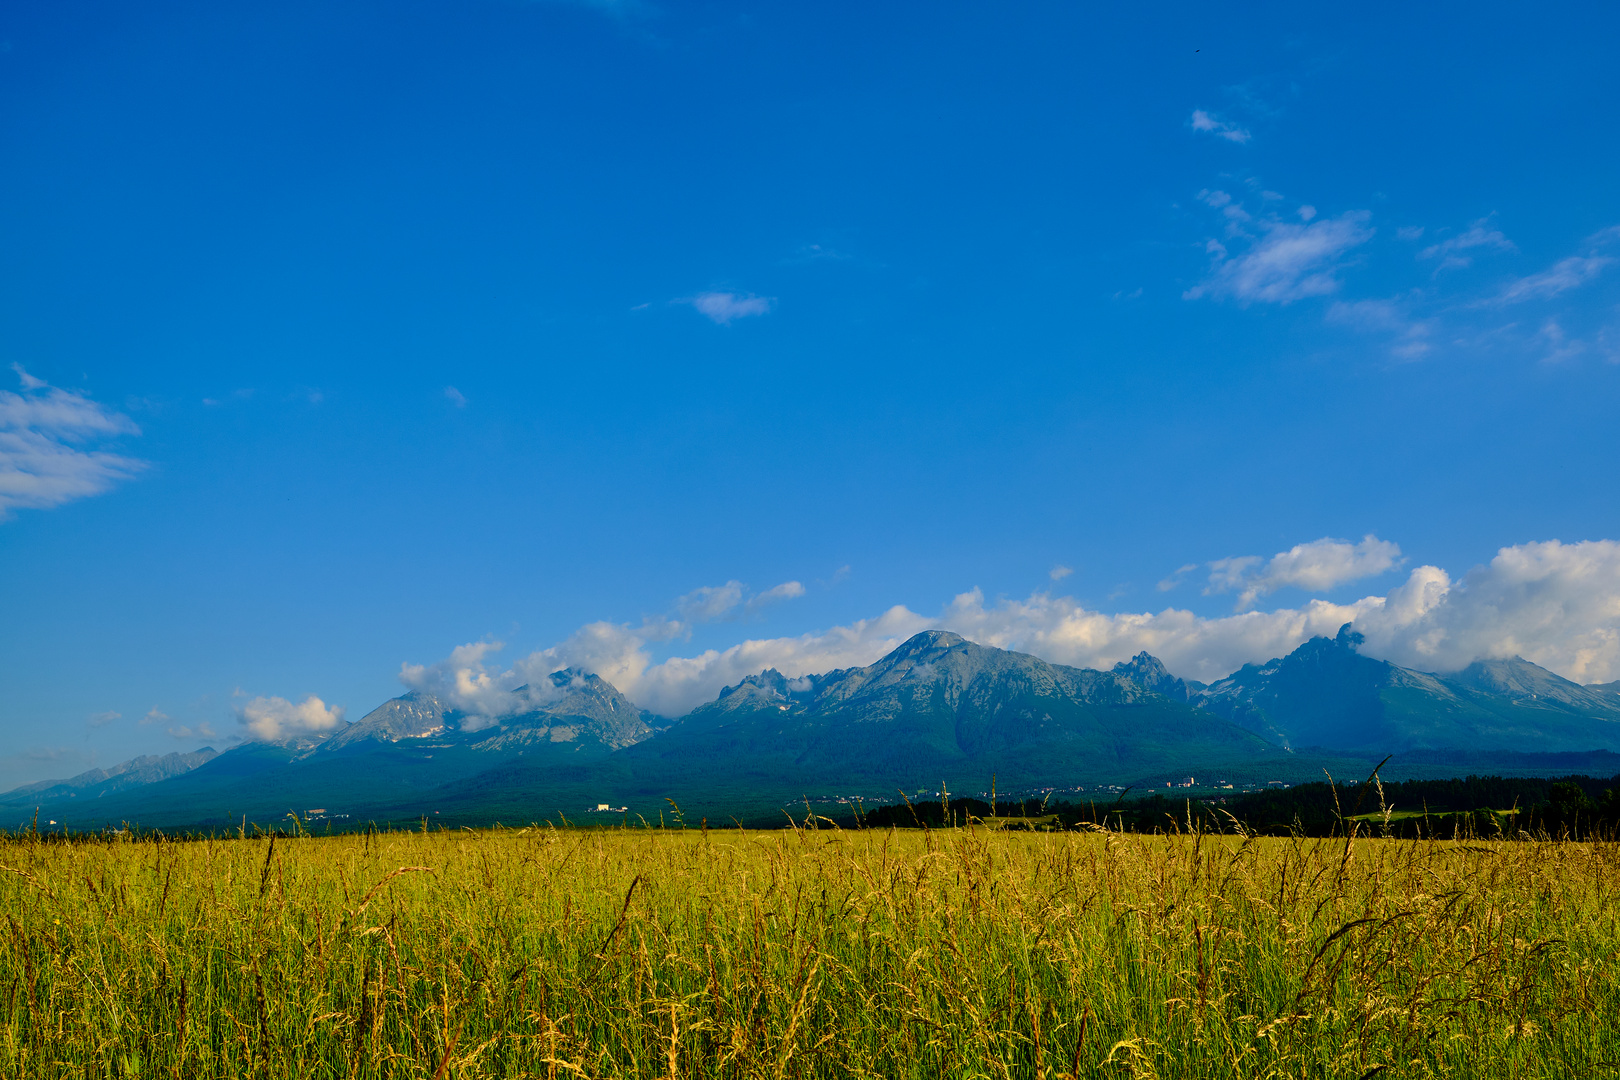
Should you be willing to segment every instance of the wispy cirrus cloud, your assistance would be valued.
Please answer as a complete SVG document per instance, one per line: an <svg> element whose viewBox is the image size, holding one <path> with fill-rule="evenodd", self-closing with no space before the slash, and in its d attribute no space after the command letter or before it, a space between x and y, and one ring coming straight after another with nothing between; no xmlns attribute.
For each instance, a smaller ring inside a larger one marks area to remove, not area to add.
<svg viewBox="0 0 1620 1080"><path fill-rule="evenodd" d="M1342 284L1337 275L1348 253L1373 238L1368 211L1350 211L1333 218L1320 218L1296 223L1270 216L1256 222L1253 230L1232 230L1230 223L1248 216L1239 203L1215 203L1206 195L1203 201L1219 208L1229 223L1228 236L1238 248L1235 252L1219 241L1209 240L1205 247L1213 259L1207 279L1182 293L1185 299L1233 299L1243 304L1264 303L1288 304L1309 297L1327 295L1338 291Z"/></svg>
<svg viewBox="0 0 1620 1080"><path fill-rule="evenodd" d="M1236 144L1245 145L1251 141L1253 135L1249 130L1201 109L1194 109L1188 122L1195 132L1203 132Z"/></svg>
<svg viewBox="0 0 1620 1080"><path fill-rule="evenodd" d="M1582 256L1571 256L1560 260L1546 270L1519 278L1509 283L1496 298L1499 303L1510 304L1528 300L1552 298L1583 285L1597 277L1607 267L1615 261L1613 257L1593 254Z"/></svg>
<svg viewBox="0 0 1620 1080"><path fill-rule="evenodd" d="M21 384L21 392L0 391L0 521L6 520L17 509L45 509L104 492L145 469L149 463L99 447L124 435L140 435L140 429L130 418L81 394L54 387L27 372L19 363L11 365Z"/></svg>
<svg viewBox="0 0 1620 1080"><path fill-rule="evenodd" d="M805 595L805 587L799 581L787 581L755 594L743 583L732 579L721 586L703 586L677 599L675 609L681 619L694 624L714 621L734 616L739 613L752 614L781 601L797 598Z"/></svg>
<svg viewBox="0 0 1620 1080"><path fill-rule="evenodd" d="M1617 261L1612 253L1620 242L1620 226L1610 226L1586 237L1579 252L1559 260L1547 269L1511 280L1493 299L1494 303L1505 305L1529 301L1551 299L1583 286L1599 277L1608 267Z"/></svg>
<svg viewBox="0 0 1620 1080"><path fill-rule="evenodd" d="M1179 567L1176 571L1162 579L1156 585L1156 589L1161 592L1171 591L1179 587L1190 573L1199 569L1200 564L1190 563Z"/></svg>
<svg viewBox="0 0 1620 1080"><path fill-rule="evenodd" d="M1393 339L1390 348L1391 354L1399 360L1417 360L1427 355L1433 348L1433 337L1437 328L1437 320L1414 316L1403 301L1388 299L1370 299L1357 301L1334 301L1325 315L1326 322L1350 326L1364 331L1390 335Z"/></svg>
<svg viewBox="0 0 1620 1080"><path fill-rule="evenodd" d="M208 722L201 722L194 728L187 725L172 725L165 729L165 734L170 737L182 741L200 738L209 739L217 738L219 734Z"/></svg>
<svg viewBox="0 0 1620 1080"><path fill-rule="evenodd" d="M1440 259L1436 273L1449 268L1464 268L1471 265L1473 255L1462 253L1485 249L1506 252L1516 252L1518 247L1491 223L1491 219L1487 217L1476 221L1465 231L1430 245L1419 251L1417 257L1424 260Z"/></svg>
<svg viewBox="0 0 1620 1080"><path fill-rule="evenodd" d="M705 622L724 617L742 602L744 587L740 581L732 580L720 586L703 586L684 595L676 600L676 609L683 618L693 622Z"/></svg>
<svg viewBox="0 0 1620 1080"><path fill-rule="evenodd" d="M799 581L788 581L772 587L748 599L744 605L745 612L752 614L780 602L805 596L806 588Z"/></svg>
<svg viewBox="0 0 1620 1080"><path fill-rule="evenodd" d="M688 303L701 314L720 325L728 325L737 319L767 315L774 307L776 302L775 297L762 297L751 294L717 291L711 291L699 294L679 302Z"/></svg>

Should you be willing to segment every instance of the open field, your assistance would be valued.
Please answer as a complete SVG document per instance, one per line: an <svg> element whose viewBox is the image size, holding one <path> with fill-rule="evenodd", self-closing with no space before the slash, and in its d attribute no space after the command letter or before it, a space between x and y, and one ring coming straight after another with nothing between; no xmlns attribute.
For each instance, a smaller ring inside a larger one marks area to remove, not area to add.
<svg viewBox="0 0 1620 1080"><path fill-rule="evenodd" d="M540 830L162 841L41 842L25 836L1 843L0 1075L40 1077L779 1077L822 1076L1149 1077L1582 1077L1620 1072L1620 847L1606 843L1288 839L1083 832Z"/></svg>

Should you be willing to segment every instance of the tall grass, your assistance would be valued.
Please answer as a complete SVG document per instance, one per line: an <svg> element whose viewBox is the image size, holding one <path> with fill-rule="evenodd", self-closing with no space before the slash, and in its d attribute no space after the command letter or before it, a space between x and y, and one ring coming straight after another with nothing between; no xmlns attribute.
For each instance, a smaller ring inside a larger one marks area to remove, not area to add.
<svg viewBox="0 0 1620 1080"><path fill-rule="evenodd" d="M540 830L53 844L25 837L1 844L0 1074L9 1077L845 1077L1579 1077L1620 1069L1620 936L1613 913L1620 863L1614 844L1076 833L625 830Z"/></svg>

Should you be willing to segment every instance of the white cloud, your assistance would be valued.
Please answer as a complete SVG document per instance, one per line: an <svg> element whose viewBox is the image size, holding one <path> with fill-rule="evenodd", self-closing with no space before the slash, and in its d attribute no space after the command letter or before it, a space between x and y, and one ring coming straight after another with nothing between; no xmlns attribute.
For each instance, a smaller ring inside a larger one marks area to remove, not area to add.
<svg viewBox="0 0 1620 1080"><path fill-rule="evenodd" d="M1240 614L1217 619L1205 619L1185 610L1170 608L1157 613L1125 613L1110 615L1086 609L1071 598L1036 594L1025 600L1004 600L989 608L978 589L959 595L934 624L985 644L1032 653L1052 662L1105 669L1144 650L1160 658L1177 675L1209 681L1222 677L1247 662L1263 660L1286 653L1311 636L1330 635L1360 612L1360 607L1313 600L1303 608Z"/></svg>
<svg viewBox="0 0 1620 1080"><path fill-rule="evenodd" d="M1588 345L1582 340L1569 337L1557 318L1549 318L1543 324L1536 336L1546 349L1542 359L1545 363L1556 363L1571 359L1585 352Z"/></svg>
<svg viewBox="0 0 1620 1080"><path fill-rule="evenodd" d="M1570 256L1559 261L1547 270L1518 279L1507 286L1498 297L1500 303L1512 303L1532 299L1550 298L1582 285L1596 277L1615 260L1607 255Z"/></svg>
<svg viewBox="0 0 1620 1080"><path fill-rule="evenodd" d="M127 417L80 394L52 387L14 363L23 393L0 391L0 522L18 508L44 509L101 493L145 468L146 462L90 446L123 435L140 435L140 429Z"/></svg>
<svg viewBox="0 0 1620 1080"><path fill-rule="evenodd" d="M1215 259L1208 279L1183 293L1186 299L1231 297L1244 304L1256 301L1286 304L1307 297L1335 293L1341 284L1335 275L1344 254L1371 239L1374 231L1366 225L1371 215L1364 211L1352 211L1338 217L1296 224L1271 218L1260 223L1262 235L1238 255L1230 256L1224 246L1211 243L1210 250Z"/></svg>
<svg viewBox="0 0 1620 1080"><path fill-rule="evenodd" d="M330 708L318 697L310 695L301 703L295 703L280 697L256 697L238 708L238 720L255 740L274 741L305 734L325 734L335 729L342 720L343 708ZM175 737L188 737L192 734L188 729L186 734Z"/></svg>
<svg viewBox="0 0 1620 1080"><path fill-rule="evenodd" d="M429 666L404 665L400 678L410 688L431 691L451 705L491 716L510 715L528 704L502 688L525 684L550 688L549 674L569 666L598 674L640 705L664 716L678 716L715 697L721 688L773 666L791 678L871 663L909 636L930 625L930 620L897 606L880 617L797 637L747 641L724 650L708 650L694 657L673 657L655 664L646 647L659 639L645 621L640 627L603 621L585 625L563 642L521 658L507 671L494 670L483 661L499 645L470 645L455 649L448 660Z"/></svg>
<svg viewBox="0 0 1620 1080"><path fill-rule="evenodd" d="M749 587L736 580L731 580L721 586L703 586L681 597L676 602L676 613L689 624L698 624L717 620L735 615L740 607L742 614L750 615L776 603L805 595L805 587L799 581L787 581L751 596ZM684 632L685 627L673 621L669 624Z"/></svg>
<svg viewBox="0 0 1620 1080"><path fill-rule="evenodd" d="M143 725L149 725L167 721L171 718L166 714L160 711L157 707L154 707L138 722Z"/></svg>
<svg viewBox="0 0 1620 1080"><path fill-rule="evenodd" d="M758 594L747 601L744 609L751 614L779 602L802 597L807 591L799 581L788 581L777 585Z"/></svg>
<svg viewBox="0 0 1620 1080"><path fill-rule="evenodd" d="M1247 610L1260 597L1286 587L1325 591L1341 584L1386 572L1400 562L1400 549L1395 543L1380 540L1370 533L1357 544L1326 538L1299 545L1275 555L1268 562L1257 555L1217 560L1208 564L1210 572L1206 595L1236 591L1240 594L1237 610Z"/></svg>
<svg viewBox="0 0 1620 1080"><path fill-rule="evenodd" d="M1436 327L1434 320L1414 318L1407 313L1403 304L1392 300L1373 299L1353 302L1335 301L1324 316L1328 322L1351 326L1364 331L1393 334L1392 354L1400 360L1416 360L1428 354L1432 350L1431 337Z"/></svg>
<svg viewBox="0 0 1620 1080"><path fill-rule="evenodd" d="M1049 572L1049 578L1053 581L1059 581L1073 574L1073 569L1067 566L1061 565L1056 565Z"/></svg>
<svg viewBox="0 0 1620 1080"><path fill-rule="evenodd" d="M451 707L476 716L494 716L509 715L548 699L554 694L550 680L537 680L530 693L519 695L515 691L522 681L511 672L492 670L484 661L488 655L503 649L502 643L487 641L457 646L446 659L432 665L402 664L398 679L409 688L434 695Z"/></svg>
<svg viewBox="0 0 1620 1080"><path fill-rule="evenodd" d="M1367 650L1408 666L1444 671L1460 668L1476 658L1519 655L1579 682L1605 682L1620 678L1620 542L1604 540L1565 544L1555 540L1503 547L1489 564L1474 569L1455 584L1442 569L1425 565L1414 570L1406 583L1377 604L1355 627L1367 635Z"/></svg>
<svg viewBox="0 0 1620 1080"><path fill-rule="evenodd" d="M899 605L877 617L826 631L793 637L749 640L723 650L709 649L694 657L672 657L654 665L636 635L627 628L595 623L593 641L598 661L587 655L573 639L555 650L544 650L542 666L566 657L571 663L597 671L639 704L663 715L678 716L717 696L720 689L772 666L790 678L872 663L908 637L936 623Z"/></svg>
<svg viewBox="0 0 1620 1080"><path fill-rule="evenodd" d="M465 408L468 403L468 400L463 393L453 386L446 386L443 391L445 398L458 408Z"/></svg>
<svg viewBox="0 0 1620 1080"><path fill-rule="evenodd" d="M1159 581L1156 586L1157 590L1161 592L1171 591L1181 585L1186 575L1193 571L1198 569L1198 564L1186 564L1177 569L1174 573Z"/></svg>
<svg viewBox="0 0 1620 1080"><path fill-rule="evenodd" d="M91 715L88 719L89 724L93 727L102 727L114 722L122 718L122 714L115 711L105 711Z"/></svg>
<svg viewBox="0 0 1620 1080"><path fill-rule="evenodd" d="M186 740L196 738L216 738L218 734L208 723L202 722L195 729L182 725L178 725L167 728L165 733L170 737L181 740Z"/></svg>
<svg viewBox="0 0 1620 1080"><path fill-rule="evenodd" d="M1471 257L1457 253L1482 248L1511 252L1518 251L1517 247L1499 230L1492 227L1488 217L1474 222L1466 231L1422 249L1417 257L1421 259L1441 258L1437 271L1455 267L1461 268L1471 265Z"/></svg>
<svg viewBox="0 0 1620 1080"><path fill-rule="evenodd" d="M750 294L711 291L699 294L687 300L696 310L717 324L726 325L736 319L767 314L775 305L775 298L761 297Z"/></svg>
<svg viewBox="0 0 1620 1080"><path fill-rule="evenodd" d="M521 658L505 671L490 659L504 645L489 641L459 645L446 659L431 665L402 664L398 679L410 689L430 693L451 706L475 717L495 718L527 711L554 699L561 693L548 676L568 666L598 674L641 704L656 711L687 700L678 693L665 693L663 676L646 677L652 662L645 646L690 636L691 625L724 619L740 610L750 615L769 605L803 596L807 589L798 581L787 581L750 597L747 586L733 579L722 586L702 586L676 600L677 619L660 616L645 617L639 625L601 621L583 626L563 642ZM683 713L706 698L698 699L679 710ZM677 681L691 682L689 672ZM713 685L713 697L724 683Z"/></svg>
<svg viewBox="0 0 1620 1080"><path fill-rule="evenodd" d="M692 622L706 622L721 618L730 612L742 602L745 587L738 581L732 580L721 586L703 586L679 598L676 602L676 609L681 616Z"/></svg>
<svg viewBox="0 0 1620 1080"><path fill-rule="evenodd" d="M1190 124L1194 131L1205 132L1238 144L1247 144L1252 138L1251 131L1199 109L1192 112Z"/></svg>
<svg viewBox="0 0 1620 1080"><path fill-rule="evenodd" d="M675 717L715 697L723 687L772 666L791 679L871 663L917 631L942 627L984 644L1032 653L1052 662L1105 669L1146 649L1179 675L1211 682L1246 664L1284 655L1312 636L1331 636L1347 621L1366 636L1363 652L1422 670L1453 671L1478 658L1520 655L1581 683L1620 679L1620 542L1603 540L1569 544L1552 541L1502 548L1494 559L1456 582L1438 566L1420 566L1385 596L1371 595L1344 605L1315 598L1298 607L1206 618L1181 609L1111 615L1087 609L1073 599L1044 593L988 605L977 588L959 595L933 618L896 605L878 617L795 637L748 640L727 649L653 662L644 628L606 622L588 624L559 645L532 653L504 673L487 672L482 661L490 646L457 649L460 666L495 683L544 682L547 674L568 665L595 672L644 708ZM1356 545L1331 540L1300 545L1269 560L1248 556L1236 570L1232 587L1327 587L1393 567L1399 549L1370 536Z"/></svg>
<svg viewBox="0 0 1620 1080"><path fill-rule="evenodd" d="M1620 679L1620 542L1603 540L1568 544L1552 541L1503 547L1489 564L1475 569L1456 582L1438 566L1420 566L1386 596L1369 596L1345 605L1314 599L1300 607L1206 619L1176 608L1156 613L1106 615L1086 610L1071 599L1043 594L986 607L978 590L960 595L934 623L983 643L1030 652L1054 662L1105 668L1144 649L1161 658L1178 675L1212 681L1244 664L1282 656L1312 636L1331 635L1347 621L1366 636L1362 652L1421 670L1452 671L1478 658L1519 655L1581 683Z"/></svg>

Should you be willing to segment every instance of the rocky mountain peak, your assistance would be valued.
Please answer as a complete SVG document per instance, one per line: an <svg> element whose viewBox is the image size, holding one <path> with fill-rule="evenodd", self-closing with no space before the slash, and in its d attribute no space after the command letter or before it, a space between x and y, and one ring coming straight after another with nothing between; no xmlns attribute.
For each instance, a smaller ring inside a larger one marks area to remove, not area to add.
<svg viewBox="0 0 1620 1080"><path fill-rule="evenodd" d="M965 643L966 639L957 634L942 630L931 630L918 633L903 643L888 655L887 659L899 659L912 657L932 651L945 650Z"/></svg>
<svg viewBox="0 0 1620 1080"><path fill-rule="evenodd" d="M1458 672L1443 676L1444 681L1454 686L1501 696L1520 704L1534 704L1544 707L1562 707L1584 712L1604 712L1613 708L1614 702L1603 695L1601 688L1581 686L1516 655L1508 658L1491 658L1477 660Z"/></svg>
<svg viewBox="0 0 1620 1080"><path fill-rule="evenodd" d="M1189 684L1171 674L1161 661L1146 651L1137 653L1130 661L1116 663L1110 672L1117 677L1127 678L1142 689L1181 701L1188 701L1195 691Z"/></svg>
<svg viewBox="0 0 1620 1080"><path fill-rule="evenodd" d="M1143 685L1151 687L1152 684L1172 677L1161 661L1146 651L1141 651L1129 661L1116 663L1111 670L1114 674L1120 674L1135 679Z"/></svg>

